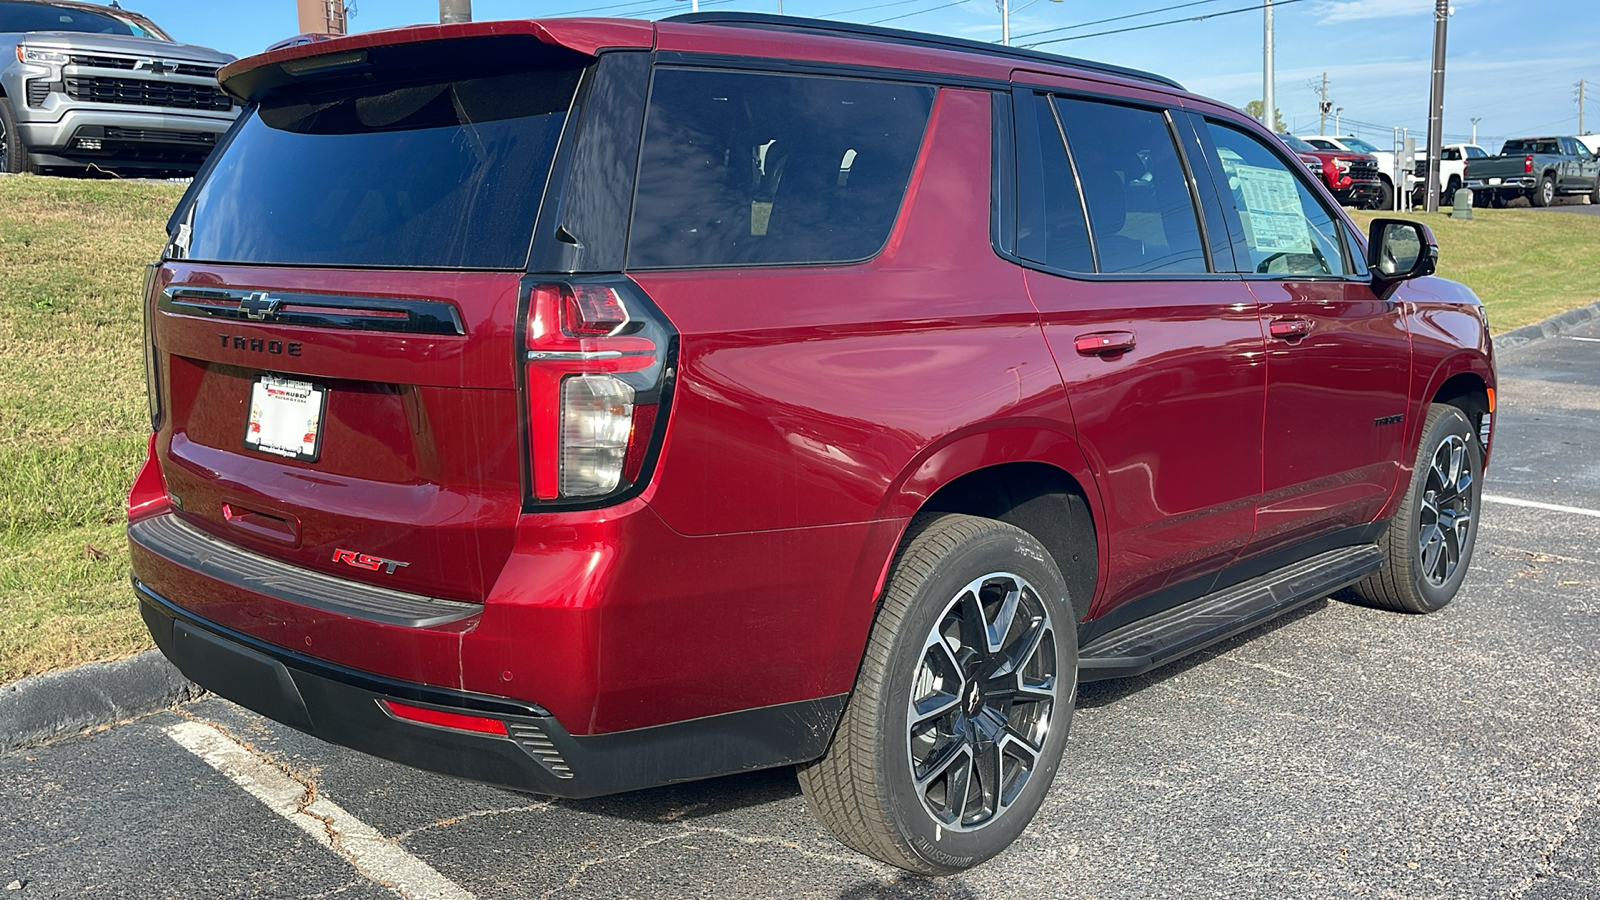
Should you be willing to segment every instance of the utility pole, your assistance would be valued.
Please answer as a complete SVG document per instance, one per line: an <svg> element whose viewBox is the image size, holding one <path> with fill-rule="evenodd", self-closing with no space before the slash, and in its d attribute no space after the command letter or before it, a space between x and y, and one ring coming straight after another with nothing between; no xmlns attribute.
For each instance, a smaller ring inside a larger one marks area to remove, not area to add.
<svg viewBox="0 0 1600 900"><path fill-rule="evenodd" d="M996 0L1002 16L1002 44L1005 46L1010 46L1010 30L1009 26L1010 12L1010 4L1009 0Z"/></svg>
<svg viewBox="0 0 1600 900"><path fill-rule="evenodd" d="M1580 79L1576 86L1577 87L1578 111L1578 132L1580 135L1587 134L1584 125L1585 89L1586 83L1584 79Z"/></svg>
<svg viewBox="0 0 1600 900"><path fill-rule="evenodd" d="M1477 128L1478 124L1482 119L1482 117L1472 117L1470 120L1472 128L1471 144L1476 145L1477 143Z"/></svg>
<svg viewBox="0 0 1600 900"><path fill-rule="evenodd" d="M449 24L468 23L472 22L471 0L439 0L439 20L441 24Z"/></svg>
<svg viewBox="0 0 1600 900"><path fill-rule="evenodd" d="M1277 132L1276 123L1274 88L1274 15L1273 0L1265 0L1263 8L1264 12L1264 72L1262 121L1269 131Z"/></svg>
<svg viewBox="0 0 1600 900"><path fill-rule="evenodd" d="M1444 85L1446 53L1447 24L1450 13L1449 0L1436 0L1435 13L1435 27L1427 141L1427 181L1426 212L1438 213L1440 195L1439 172L1442 147L1442 115L1444 100Z"/></svg>
<svg viewBox="0 0 1600 900"><path fill-rule="evenodd" d="M1327 98L1327 73L1323 72L1321 82L1321 98L1319 102L1320 119L1319 122L1319 134L1326 136L1326 120L1328 113L1332 110L1332 105Z"/></svg>

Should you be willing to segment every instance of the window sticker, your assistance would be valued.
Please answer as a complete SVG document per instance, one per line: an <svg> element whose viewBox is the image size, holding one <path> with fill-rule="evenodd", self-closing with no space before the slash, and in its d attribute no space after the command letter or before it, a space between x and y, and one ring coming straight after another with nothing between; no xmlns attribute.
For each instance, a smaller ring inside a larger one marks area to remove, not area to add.
<svg viewBox="0 0 1600 900"><path fill-rule="evenodd" d="M1312 250L1311 236L1302 210L1301 201L1293 175L1280 169L1259 167L1236 163L1232 168L1241 207L1240 212L1249 242L1257 253L1279 253L1310 254Z"/></svg>

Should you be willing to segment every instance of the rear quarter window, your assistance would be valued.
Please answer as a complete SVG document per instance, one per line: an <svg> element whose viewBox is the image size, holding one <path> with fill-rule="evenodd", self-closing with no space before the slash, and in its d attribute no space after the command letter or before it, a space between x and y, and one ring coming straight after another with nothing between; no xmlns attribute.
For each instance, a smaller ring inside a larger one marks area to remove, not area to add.
<svg viewBox="0 0 1600 900"><path fill-rule="evenodd" d="M937 91L931 86L848 78L662 67L655 74L648 110L629 243L629 268L654 268L847 262L869 259L883 247L900 208Z"/></svg>

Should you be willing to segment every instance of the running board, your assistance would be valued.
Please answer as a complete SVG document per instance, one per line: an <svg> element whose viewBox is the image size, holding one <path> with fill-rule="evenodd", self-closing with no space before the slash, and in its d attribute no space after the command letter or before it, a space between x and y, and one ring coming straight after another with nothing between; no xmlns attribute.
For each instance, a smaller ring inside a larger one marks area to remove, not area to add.
<svg viewBox="0 0 1600 900"><path fill-rule="evenodd" d="M1079 650L1079 680L1084 682L1137 675L1210 646L1355 583L1378 570L1386 558L1382 550L1371 544L1332 550L1134 622L1096 638Z"/></svg>

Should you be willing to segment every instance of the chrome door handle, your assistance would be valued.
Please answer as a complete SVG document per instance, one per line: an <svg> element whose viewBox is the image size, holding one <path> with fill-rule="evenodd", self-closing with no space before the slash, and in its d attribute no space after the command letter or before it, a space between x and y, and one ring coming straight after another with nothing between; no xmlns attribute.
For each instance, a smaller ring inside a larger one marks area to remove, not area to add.
<svg viewBox="0 0 1600 900"><path fill-rule="evenodd" d="M1309 335L1312 330L1312 324L1309 320L1301 318L1284 318L1274 320L1269 323L1269 332L1272 337L1288 341L1296 341Z"/></svg>
<svg viewBox="0 0 1600 900"><path fill-rule="evenodd" d="M1101 356L1117 355L1133 349L1136 345L1136 336L1133 332L1117 331L1091 333L1077 336L1074 341L1075 349L1079 354Z"/></svg>

